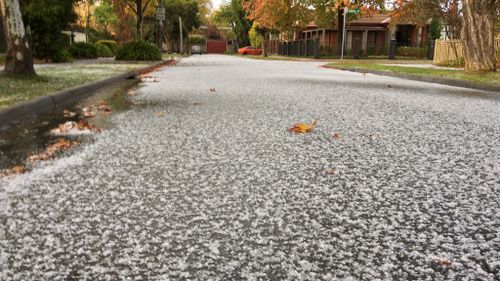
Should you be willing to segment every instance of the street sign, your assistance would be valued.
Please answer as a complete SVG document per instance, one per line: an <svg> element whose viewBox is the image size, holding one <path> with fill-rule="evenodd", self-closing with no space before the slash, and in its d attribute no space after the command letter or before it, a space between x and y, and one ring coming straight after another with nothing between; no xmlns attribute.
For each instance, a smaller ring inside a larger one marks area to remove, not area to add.
<svg viewBox="0 0 500 281"><path fill-rule="evenodd" d="M346 12L349 14L359 14L361 12L359 8L355 8L357 9L350 9Z"/></svg>
<svg viewBox="0 0 500 281"><path fill-rule="evenodd" d="M158 7L156 10L156 19L159 21L164 21L166 19L165 14L165 8L161 7Z"/></svg>

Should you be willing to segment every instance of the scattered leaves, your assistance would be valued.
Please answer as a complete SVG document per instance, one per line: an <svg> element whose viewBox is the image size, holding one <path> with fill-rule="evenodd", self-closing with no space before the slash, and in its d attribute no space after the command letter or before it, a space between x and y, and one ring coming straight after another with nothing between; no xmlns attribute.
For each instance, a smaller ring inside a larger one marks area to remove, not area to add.
<svg viewBox="0 0 500 281"><path fill-rule="evenodd" d="M75 134L95 132L99 132L100 130L95 127L84 120L80 120L79 122L69 121L59 125L57 128L50 130L51 134L58 135L71 134Z"/></svg>
<svg viewBox="0 0 500 281"><path fill-rule="evenodd" d="M76 113L70 111L66 109L64 109L63 114L64 117L67 118L68 118L76 116Z"/></svg>
<svg viewBox="0 0 500 281"><path fill-rule="evenodd" d="M309 133L313 131L317 125L318 121L317 120L313 120L311 124L301 123L297 123L293 125L294 126L288 129L289 132L298 133Z"/></svg>
<svg viewBox="0 0 500 281"><path fill-rule="evenodd" d="M332 138L335 140L340 140L342 137L341 133L337 132L335 132L332 134Z"/></svg>
<svg viewBox="0 0 500 281"><path fill-rule="evenodd" d="M48 160L53 159L56 153L70 148L75 145L79 144L78 142L74 141L72 141L61 138L55 143L48 146L42 153L30 156L27 160L29 163L33 163L39 161L44 161Z"/></svg>
<svg viewBox="0 0 500 281"><path fill-rule="evenodd" d="M107 112L111 112L112 111L110 106L104 101L100 101L98 104L98 107L97 107L99 111Z"/></svg>
<svg viewBox="0 0 500 281"><path fill-rule="evenodd" d="M165 112L157 112L156 115L158 117L164 117L165 116Z"/></svg>
<svg viewBox="0 0 500 281"><path fill-rule="evenodd" d="M91 118L95 117L95 115L93 111L92 107L84 107L83 109L82 107L83 116L87 118Z"/></svg>
<svg viewBox="0 0 500 281"><path fill-rule="evenodd" d="M18 165L16 165L9 169L0 170L0 178L9 176L13 175L17 175L25 173L28 171L24 166Z"/></svg>
<svg viewBox="0 0 500 281"><path fill-rule="evenodd" d="M155 77L149 76L140 76L141 81L144 82L152 82L157 83L155 82L160 82L160 79Z"/></svg>
<svg viewBox="0 0 500 281"><path fill-rule="evenodd" d="M445 258L435 258L437 259L433 259L432 262L437 265L441 266L447 269L449 269L453 267L453 262Z"/></svg>

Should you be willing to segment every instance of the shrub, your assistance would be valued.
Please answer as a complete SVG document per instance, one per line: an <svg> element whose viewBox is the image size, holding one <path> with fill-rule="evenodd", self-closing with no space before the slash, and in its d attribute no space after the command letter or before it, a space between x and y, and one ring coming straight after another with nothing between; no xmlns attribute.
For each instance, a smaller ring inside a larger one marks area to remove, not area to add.
<svg viewBox="0 0 500 281"><path fill-rule="evenodd" d="M409 57L420 58L426 58L427 56L428 49L425 47L421 48L417 47L399 47L396 52L396 55L399 56Z"/></svg>
<svg viewBox="0 0 500 281"><path fill-rule="evenodd" d="M189 44L194 45L205 45L206 41L204 37L200 35L189 35L188 40Z"/></svg>
<svg viewBox="0 0 500 281"><path fill-rule="evenodd" d="M161 50L157 47L147 42L141 41L136 42L132 42L124 45L117 50L116 60L142 60L146 61L151 60L162 60L162 55Z"/></svg>
<svg viewBox="0 0 500 281"><path fill-rule="evenodd" d="M70 53L68 49L64 48L63 48L56 50L51 56L51 61L54 63L60 63L69 62L73 61L73 58Z"/></svg>
<svg viewBox="0 0 500 281"><path fill-rule="evenodd" d="M117 45L116 41L110 40L98 40L96 43L96 44L103 45L109 48L110 51L114 54L116 54L117 49Z"/></svg>
<svg viewBox="0 0 500 281"><path fill-rule="evenodd" d="M74 58L83 59L93 59L98 58L98 48L93 44L81 42L78 42L71 45L69 50L71 54Z"/></svg>
<svg viewBox="0 0 500 281"><path fill-rule="evenodd" d="M112 51L105 45L101 44L94 44L97 49L98 57L113 57L114 55Z"/></svg>

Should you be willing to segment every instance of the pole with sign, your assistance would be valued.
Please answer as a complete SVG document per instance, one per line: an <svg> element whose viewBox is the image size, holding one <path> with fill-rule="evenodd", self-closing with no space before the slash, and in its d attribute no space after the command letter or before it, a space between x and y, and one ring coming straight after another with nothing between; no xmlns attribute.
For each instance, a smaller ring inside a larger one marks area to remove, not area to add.
<svg viewBox="0 0 500 281"><path fill-rule="evenodd" d="M346 35L346 18L348 14L358 14L360 13L360 9L358 8L350 10L346 7L344 8L343 9L344 13L343 22L342 41L341 56L341 60L343 60L344 54L345 43Z"/></svg>
<svg viewBox="0 0 500 281"><path fill-rule="evenodd" d="M158 47L162 50L162 37L163 39L162 33L163 21L166 19L165 14L165 9L160 2L157 7L156 11L157 27L157 31L156 42Z"/></svg>

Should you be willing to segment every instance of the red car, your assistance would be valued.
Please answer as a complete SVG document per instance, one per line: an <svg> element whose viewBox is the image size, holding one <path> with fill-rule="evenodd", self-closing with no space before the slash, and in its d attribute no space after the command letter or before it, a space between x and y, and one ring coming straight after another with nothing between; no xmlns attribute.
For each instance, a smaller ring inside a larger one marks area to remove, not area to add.
<svg viewBox="0 0 500 281"><path fill-rule="evenodd" d="M251 46L248 46L238 49L238 54L243 55L261 55L262 53L262 49L253 47Z"/></svg>

